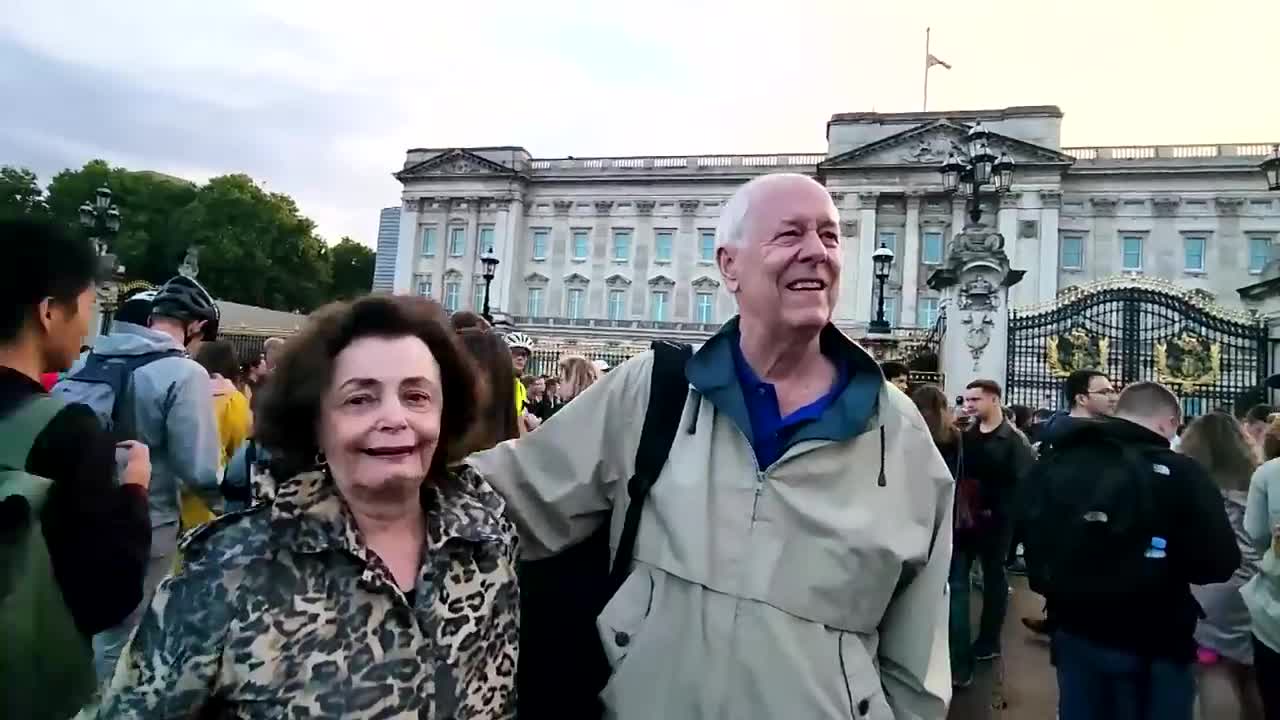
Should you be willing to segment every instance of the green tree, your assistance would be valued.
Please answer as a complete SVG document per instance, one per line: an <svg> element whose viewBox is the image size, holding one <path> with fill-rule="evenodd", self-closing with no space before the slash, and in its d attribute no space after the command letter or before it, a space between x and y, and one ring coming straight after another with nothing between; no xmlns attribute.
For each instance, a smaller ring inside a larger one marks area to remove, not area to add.
<svg viewBox="0 0 1280 720"><path fill-rule="evenodd" d="M44 199L44 193L39 184L35 173L25 168L10 166L0 166L0 217L11 217L21 215L44 214L48 211Z"/></svg>
<svg viewBox="0 0 1280 720"><path fill-rule="evenodd" d="M193 201L179 210L173 221L172 234L183 247L194 245L200 246L200 279L213 294L222 299L287 311L310 311L330 298L331 270L327 247L315 233L314 222L301 215L291 197L278 193L267 193L245 174L215 177L196 191Z"/></svg>
<svg viewBox="0 0 1280 720"><path fill-rule="evenodd" d="M345 235L338 244L329 249L332 271L332 286L331 295L333 299L349 300L370 293L375 263L375 254L373 250Z"/></svg>
<svg viewBox="0 0 1280 720"><path fill-rule="evenodd" d="M105 186L113 192L113 201L121 211L121 229L115 240L115 251L129 278L146 280L154 284L162 283L174 275L189 245L174 231L173 222L179 211L194 200L198 186L186 180L150 171L130 171L123 168L112 168L103 160L93 160L78 170L65 170L54 176L49 185L48 204L53 216L80 232L79 209L81 204L93 201L97 188Z"/></svg>

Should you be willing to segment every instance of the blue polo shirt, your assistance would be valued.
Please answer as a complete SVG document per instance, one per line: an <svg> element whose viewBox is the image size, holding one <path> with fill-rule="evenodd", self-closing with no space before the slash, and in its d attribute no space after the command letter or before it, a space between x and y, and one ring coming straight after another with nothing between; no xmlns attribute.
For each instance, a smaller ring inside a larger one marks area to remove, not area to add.
<svg viewBox="0 0 1280 720"><path fill-rule="evenodd" d="M732 342L735 371L745 404L751 429L752 446L760 470L764 470L779 459L790 445L795 432L808 423L818 420L848 385L849 375L846 363L836 358L831 358L836 366L837 375L831 389L817 400L796 410L785 417L781 416L776 392L773 384L760 380L743 355L738 342Z"/></svg>

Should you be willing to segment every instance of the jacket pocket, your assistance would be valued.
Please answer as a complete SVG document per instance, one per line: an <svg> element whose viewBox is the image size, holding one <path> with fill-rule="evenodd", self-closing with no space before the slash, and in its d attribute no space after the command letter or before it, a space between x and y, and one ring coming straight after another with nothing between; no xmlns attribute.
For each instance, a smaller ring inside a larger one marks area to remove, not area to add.
<svg viewBox="0 0 1280 720"><path fill-rule="evenodd" d="M654 579L650 569L638 564L605 607L597 621L597 625L605 653L615 674L636 641L651 610L654 597Z"/></svg>
<svg viewBox="0 0 1280 720"><path fill-rule="evenodd" d="M878 670L868 653L864 644L858 636L846 631L836 631L839 671L843 679L849 717L855 720L893 720L893 715L883 691Z"/></svg>

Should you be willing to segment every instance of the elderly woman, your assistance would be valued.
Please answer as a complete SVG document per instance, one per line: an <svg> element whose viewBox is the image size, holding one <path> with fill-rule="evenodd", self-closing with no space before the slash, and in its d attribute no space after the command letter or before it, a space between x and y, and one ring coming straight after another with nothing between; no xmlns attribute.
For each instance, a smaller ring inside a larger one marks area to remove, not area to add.
<svg viewBox="0 0 1280 720"><path fill-rule="evenodd" d="M483 402L482 383L440 307L423 298L373 296L321 309L284 352L258 409L258 437L273 453L267 501L209 524L185 540L186 568L162 584L105 693L100 711L103 718L512 718L517 636L516 538L501 499L473 469L453 464Z"/></svg>

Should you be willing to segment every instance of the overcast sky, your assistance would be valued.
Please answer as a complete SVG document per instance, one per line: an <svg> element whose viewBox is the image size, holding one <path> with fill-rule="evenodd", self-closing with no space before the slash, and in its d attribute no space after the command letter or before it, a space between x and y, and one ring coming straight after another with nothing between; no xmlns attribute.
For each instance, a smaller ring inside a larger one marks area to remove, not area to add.
<svg viewBox="0 0 1280 720"><path fill-rule="evenodd" d="M398 202L399 185L392 177L409 147L520 144L535 156L824 151L825 122L833 112L920 110L925 25L933 26L933 53L954 66L931 73L930 109L968 109L1054 103L1064 110L1063 143L1069 145L1280 141L1280 44L1280 0L986 0L879 0L728 0L534 0L363 2L222 0L218 2L0 0L0 164L28 165L46 181L54 172L98 156L131 169L152 169L196 180L241 171L294 198L330 242L345 234L372 245L379 208Z"/></svg>

